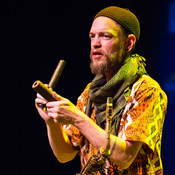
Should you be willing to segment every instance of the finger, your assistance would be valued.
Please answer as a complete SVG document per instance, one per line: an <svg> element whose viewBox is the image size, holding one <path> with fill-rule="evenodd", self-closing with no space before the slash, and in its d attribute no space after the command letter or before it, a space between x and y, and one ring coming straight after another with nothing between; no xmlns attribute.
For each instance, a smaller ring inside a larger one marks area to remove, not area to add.
<svg viewBox="0 0 175 175"><path fill-rule="evenodd" d="M63 101L55 101L47 102L46 105L47 108L59 108L57 109L61 110L64 108L62 107L69 106L70 102L66 99L61 100Z"/></svg>
<svg viewBox="0 0 175 175"><path fill-rule="evenodd" d="M66 106L67 106L72 103L68 100L68 99L63 97L55 92L53 92L52 96L53 94L53 96L56 100L62 102L59 104Z"/></svg>
<svg viewBox="0 0 175 175"><path fill-rule="evenodd" d="M48 116L55 119L59 119L59 114L54 112L50 112L46 111L48 112Z"/></svg>
<svg viewBox="0 0 175 175"><path fill-rule="evenodd" d="M39 104L44 104L44 105L48 102L43 98L36 98L35 101L37 104L41 103Z"/></svg>
<svg viewBox="0 0 175 175"><path fill-rule="evenodd" d="M52 107L47 104L46 103L47 112L52 113L57 113L59 111L57 106L52 106Z"/></svg>
<svg viewBox="0 0 175 175"><path fill-rule="evenodd" d="M44 110L45 113L46 110L46 105L47 101L45 99L41 98L36 98L35 101L35 106L40 108Z"/></svg>
<svg viewBox="0 0 175 175"><path fill-rule="evenodd" d="M55 99L59 101L64 100L64 98L56 93L57 92L53 92L52 95Z"/></svg>
<svg viewBox="0 0 175 175"><path fill-rule="evenodd" d="M38 92L37 94L37 98L39 98L46 101Z"/></svg>

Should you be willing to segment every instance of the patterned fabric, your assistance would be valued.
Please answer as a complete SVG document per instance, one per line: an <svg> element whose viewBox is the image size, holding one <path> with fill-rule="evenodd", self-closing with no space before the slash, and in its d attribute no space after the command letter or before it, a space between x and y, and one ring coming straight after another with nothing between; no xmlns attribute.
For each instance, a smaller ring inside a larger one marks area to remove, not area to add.
<svg viewBox="0 0 175 175"><path fill-rule="evenodd" d="M105 115L106 111L106 103L107 97L111 97L113 98L114 114L113 118L114 122L118 122L116 120L120 119L120 118L122 111L126 105L127 102L124 96L124 92L127 88L131 88L134 82L136 82L142 75L147 74L146 70L145 69L145 58L137 54L134 54L129 57L128 57L120 68L114 76L107 82L106 79L105 75L101 74L97 74L94 79L93 79L89 88L88 95L88 100L86 105L86 109L85 113L90 117L92 104L94 104L95 108L96 122L101 128L105 128L106 119ZM115 132L116 129L112 128L112 132L113 130Z"/></svg>
<svg viewBox="0 0 175 175"><path fill-rule="evenodd" d="M167 98L165 93L161 89L157 82L150 78L149 76L143 75L133 86L131 92L128 102L123 113L120 125L118 137L122 138L128 141L139 141L144 143L135 159L128 169L122 170L115 164L109 160L106 161L106 164L102 175L112 175L116 174L127 175L163 175L163 170L161 158L161 142L163 125L166 112L167 104ZM64 127L70 139L75 148L80 150L81 165L82 169L93 153L94 155L97 151L86 139L79 131L77 128L72 125L69 125ZM84 112L85 111L88 95L88 90L90 85L89 83L84 91L78 99L77 104L77 108ZM95 115L95 110L92 111L91 119L96 122ZM89 144L87 148L87 143Z"/></svg>

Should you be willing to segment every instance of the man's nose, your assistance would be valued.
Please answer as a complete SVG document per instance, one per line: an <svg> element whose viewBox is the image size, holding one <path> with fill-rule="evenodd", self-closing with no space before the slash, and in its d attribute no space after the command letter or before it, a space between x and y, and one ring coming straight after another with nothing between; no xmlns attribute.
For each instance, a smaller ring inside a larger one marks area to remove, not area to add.
<svg viewBox="0 0 175 175"><path fill-rule="evenodd" d="M101 46L101 41L99 37L97 36L93 39L92 43L92 47L95 48L100 48Z"/></svg>

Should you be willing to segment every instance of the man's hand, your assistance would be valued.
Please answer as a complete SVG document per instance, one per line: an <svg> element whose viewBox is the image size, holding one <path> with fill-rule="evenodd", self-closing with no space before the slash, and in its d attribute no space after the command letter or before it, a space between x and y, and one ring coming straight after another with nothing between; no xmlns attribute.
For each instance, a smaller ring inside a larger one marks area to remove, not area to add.
<svg viewBox="0 0 175 175"><path fill-rule="evenodd" d="M35 100L35 105L40 115L45 121L48 124L56 123L63 124L75 124L75 122L77 122L83 119L83 117L87 117L84 113L77 109L76 106L67 99L62 97L54 92L52 94L56 101L48 102L39 94L37 94L37 98ZM43 109L42 105L45 105L47 107L44 107ZM39 104L43 104L41 105Z"/></svg>
<svg viewBox="0 0 175 175"><path fill-rule="evenodd" d="M53 91L53 96L57 101L48 102L46 105L47 109L48 116L54 119L54 121L59 123L62 124L75 124L75 122L77 122L83 119L83 115L85 118L85 114L79 110L78 110L76 106L67 99L62 97L54 92Z"/></svg>

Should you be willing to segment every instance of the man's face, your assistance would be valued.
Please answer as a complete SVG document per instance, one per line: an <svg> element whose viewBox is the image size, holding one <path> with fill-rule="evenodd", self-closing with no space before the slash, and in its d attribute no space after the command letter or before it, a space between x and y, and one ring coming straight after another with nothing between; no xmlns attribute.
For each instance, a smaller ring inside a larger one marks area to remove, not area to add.
<svg viewBox="0 0 175 175"><path fill-rule="evenodd" d="M120 25L111 19L106 17L98 17L93 21L92 26L89 35L89 36L91 40L91 54L90 52L91 63L90 65L92 73L96 74L108 72L118 68L120 65L123 59L125 52L125 42L122 29L121 29Z"/></svg>

